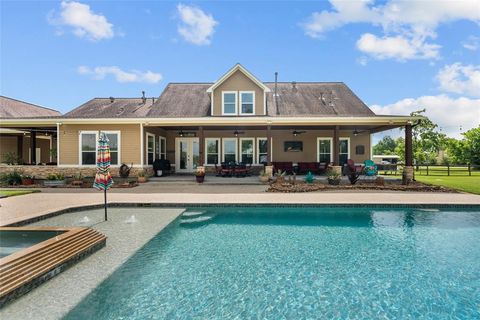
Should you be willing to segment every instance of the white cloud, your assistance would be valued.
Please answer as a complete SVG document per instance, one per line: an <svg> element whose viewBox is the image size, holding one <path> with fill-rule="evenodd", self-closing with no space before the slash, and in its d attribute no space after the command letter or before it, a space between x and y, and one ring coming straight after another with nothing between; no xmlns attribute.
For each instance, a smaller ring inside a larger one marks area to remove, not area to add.
<svg viewBox="0 0 480 320"><path fill-rule="evenodd" d="M371 109L378 114L403 115L407 115L411 112L426 108L425 115L430 118L433 122L438 124L442 132L452 137L461 138L460 126L462 128L462 132L480 125L480 99L473 99L462 97L454 99L444 94L435 96L424 96L417 98L407 98L394 103L382 106L380 105L372 105Z"/></svg>
<svg viewBox="0 0 480 320"><path fill-rule="evenodd" d="M314 12L303 26L307 35L316 38L320 38L327 32L345 25L355 23L365 23L381 27L384 33L382 37L375 36L371 34L365 34L359 39L360 45L356 44L358 49L378 59L393 58L399 60L412 59L423 59L438 58L439 45L425 42L429 39L436 39L436 28L443 23L459 20L468 20L480 23L480 0L463 0L459 1L439 0L434 2L430 1L417 1L389 0L376 6L373 0L350 1L338 0L330 0L333 10L328 11ZM379 48L373 50L370 46L374 43L381 45L387 45L387 49ZM401 49L397 50L401 58L399 59L396 50L391 46L399 44Z"/></svg>
<svg viewBox="0 0 480 320"><path fill-rule="evenodd" d="M462 46L467 49L473 51L477 51L480 47L480 37L470 35L466 40L462 42Z"/></svg>
<svg viewBox="0 0 480 320"><path fill-rule="evenodd" d="M73 28L73 33L77 36L82 38L84 37L90 40L95 41L112 38L114 35L113 24L109 23L107 19L104 15L94 13L91 9L89 5L73 1L61 1L61 9L59 15L57 15L53 12L50 13L48 19L51 24L59 27L64 26L68 26Z"/></svg>
<svg viewBox="0 0 480 320"><path fill-rule="evenodd" d="M106 76L111 75L115 78L116 81L122 83L137 82L150 83L152 84L160 82L162 79L162 75L159 73L155 73L151 71L142 72L137 70L125 71L116 66L101 66L92 68L85 66L80 66L77 68L77 72L82 75L88 75L92 76L96 80L103 80Z"/></svg>
<svg viewBox="0 0 480 320"><path fill-rule="evenodd" d="M188 42L198 45L207 45L211 43L211 38L214 32L215 27L218 23L213 17L212 15L208 14L196 7L178 4L177 8L181 23L179 24L177 29L180 35Z"/></svg>
<svg viewBox="0 0 480 320"><path fill-rule="evenodd" d="M439 83L441 89L447 92L468 95L476 97L480 97L480 65L464 65L460 63L453 63L455 64L447 65L438 72L436 79Z"/></svg>
<svg viewBox="0 0 480 320"><path fill-rule="evenodd" d="M410 39L400 35L392 37L385 36L380 38L370 33L367 33L362 35L356 44L359 50L377 59L393 59L403 61L410 59L427 59L438 58L440 46L433 44L424 43L423 39L416 39L412 38Z"/></svg>

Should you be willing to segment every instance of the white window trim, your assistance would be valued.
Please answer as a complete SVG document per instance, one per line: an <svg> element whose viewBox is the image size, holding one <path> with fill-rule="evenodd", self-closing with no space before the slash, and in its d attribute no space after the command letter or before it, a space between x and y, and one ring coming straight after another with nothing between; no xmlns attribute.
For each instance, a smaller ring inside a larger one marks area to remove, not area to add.
<svg viewBox="0 0 480 320"><path fill-rule="evenodd" d="M207 162L208 154L207 149L208 151L208 141L210 140L217 141L218 143L218 161L216 164L219 165L221 164L222 157L221 150L221 140L222 139L213 137L211 138L205 138L204 162L204 166L214 166L215 164L210 164Z"/></svg>
<svg viewBox="0 0 480 320"><path fill-rule="evenodd" d="M223 138L222 141L222 153L221 162L224 162L225 156L225 142L228 141L234 141L235 143L235 161L238 162L238 139L236 138Z"/></svg>
<svg viewBox="0 0 480 320"><path fill-rule="evenodd" d="M240 162L242 159L242 154L243 156L242 147L242 141L252 141L252 164L255 164L256 162L256 146L255 142L256 142L254 137L243 137L238 140L240 140L239 147L239 154Z"/></svg>
<svg viewBox="0 0 480 320"><path fill-rule="evenodd" d="M240 99L239 97L240 102L239 105L239 109L240 115L255 115L255 91L240 91L239 94ZM252 113L243 113L242 110L242 102L243 104L242 97L242 93L251 93L252 95L252 105L253 103Z"/></svg>
<svg viewBox="0 0 480 320"><path fill-rule="evenodd" d="M110 166L114 167L118 167L121 166L121 131L117 130L118 131L102 131L104 130L100 131L106 134L117 134L118 146L118 151L117 149L118 157L118 164L112 165ZM97 140L97 145L98 143L98 138ZM98 150L98 145L97 148Z"/></svg>
<svg viewBox="0 0 480 320"><path fill-rule="evenodd" d="M149 137L153 137L153 160L152 164L156 159L155 154L155 149L156 143L155 138L155 134L154 134L147 132L146 133L147 138L146 141L146 150L145 148L146 154L146 165L152 165L148 163L148 156L149 152L148 147Z"/></svg>
<svg viewBox="0 0 480 320"><path fill-rule="evenodd" d="M98 140L98 136L99 132L97 131L80 131L79 134L79 139L78 141L79 145L79 149L78 162L79 166L84 167L95 167L96 165L96 160L98 156L98 150L97 146ZM95 164L91 165L86 165L82 164L82 135L85 134L95 134Z"/></svg>
<svg viewBox="0 0 480 320"><path fill-rule="evenodd" d="M167 157L166 147L167 145L166 138L163 136L159 136L158 140L159 150L159 159L162 159L162 153L165 157L164 159L168 158ZM162 140L164 141L165 149L166 150L161 150L162 146Z"/></svg>
<svg viewBox="0 0 480 320"><path fill-rule="evenodd" d="M238 92L236 91L222 91L222 107L221 105L222 111L222 115L238 115ZM235 109L234 113L225 113L224 102L224 95L227 94L235 94Z"/></svg>
<svg viewBox="0 0 480 320"><path fill-rule="evenodd" d="M330 142L330 162L333 162L333 138L331 137L317 137L317 162L320 162L320 153L319 144L320 140L329 140Z"/></svg>
<svg viewBox="0 0 480 320"><path fill-rule="evenodd" d="M351 148L351 144L350 137L340 137L339 139L339 143L341 139L342 140L346 140L348 141L348 145L347 160L350 159L351 154L350 150ZM340 154L340 149L338 151L340 157L341 152ZM339 144L339 149L340 147L340 143Z"/></svg>
<svg viewBox="0 0 480 320"><path fill-rule="evenodd" d="M260 153L260 149L259 151L260 145L260 141L262 140L266 140L268 144L268 140L267 137L257 137L256 142L256 151L255 164L261 164L260 161L260 157L259 159ZM268 151L267 153L267 158L268 156ZM268 163L268 158L267 161Z"/></svg>

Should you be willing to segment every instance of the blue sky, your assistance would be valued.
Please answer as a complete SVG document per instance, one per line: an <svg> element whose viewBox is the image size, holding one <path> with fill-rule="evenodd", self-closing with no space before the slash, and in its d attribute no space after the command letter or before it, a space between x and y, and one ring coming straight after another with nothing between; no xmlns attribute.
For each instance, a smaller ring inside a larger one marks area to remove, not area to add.
<svg viewBox="0 0 480 320"><path fill-rule="evenodd" d="M428 115L439 124L444 132L457 137L461 131L479 125L480 119L480 1L420 1L331 1L262 1L222 1L181 2L129 1L116 2L110 1L1 1L1 94L57 109L66 112L94 97L138 97L144 89L148 96L159 96L167 82L195 82L214 81L238 61L263 81L273 81L275 71L279 72L279 81L343 81L377 113L405 114L426 106Z"/></svg>

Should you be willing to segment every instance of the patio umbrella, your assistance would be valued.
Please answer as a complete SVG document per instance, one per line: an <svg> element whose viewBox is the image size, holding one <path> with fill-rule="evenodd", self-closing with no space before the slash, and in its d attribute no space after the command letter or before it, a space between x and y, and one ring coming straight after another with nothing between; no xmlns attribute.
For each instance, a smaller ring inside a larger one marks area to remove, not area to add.
<svg viewBox="0 0 480 320"><path fill-rule="evenodd" d="M105 133L101 132L98 142L97 159L97 169L94 184L94 188L104 191L104 199L105 217L105 221L107 221L107 191L113 183L113 180L110 173L110 152L109 141Z"/></svg>

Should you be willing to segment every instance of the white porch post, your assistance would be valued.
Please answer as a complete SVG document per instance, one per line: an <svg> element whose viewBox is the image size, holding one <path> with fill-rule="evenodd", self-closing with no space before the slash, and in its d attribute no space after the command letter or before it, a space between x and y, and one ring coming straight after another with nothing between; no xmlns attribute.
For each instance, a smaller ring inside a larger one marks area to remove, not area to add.
<svg viewBox="0 0 480 320"><path fill-rule="evenodd" d="M57 152L56 158L57 156L56 163L57 161L57 166L60 166L60 125L61 125L60 123L56 123L57 129L57 138L56 145L57 143L56 149L57 147L56 154Z"/></svg>

